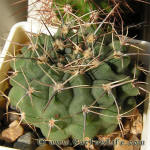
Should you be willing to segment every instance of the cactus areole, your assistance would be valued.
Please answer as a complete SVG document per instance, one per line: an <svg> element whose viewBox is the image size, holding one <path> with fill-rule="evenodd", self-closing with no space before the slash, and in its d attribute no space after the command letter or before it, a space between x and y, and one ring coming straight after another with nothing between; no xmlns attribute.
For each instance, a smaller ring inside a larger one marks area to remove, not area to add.
<svg viewBox="0 0 150 150"><path fill-rule="evenodd" d="M134 66L132 63L131 58L127 55L128 51L127 47L120 44L120 42L115 34L112 41L112 34L108 34L104 35L103 31L99 31L95 32L95 25L75 25L71 24L61 25L54 36L45 34L31 35L31 39L28 45L23 47L16 56L10 63L11 67L14 72L10 77L10 83L12 87L9 93L11 104L20 110L24 115L23 121L39 128L47 140L64 140L70 137L77 139L82 140L86 137L92 138L99 134L107 134L115 131L119 124L123 113L135 107L136 103L135 95L136 97L139 92L134 83L139 73L134 74Z"/></svg>

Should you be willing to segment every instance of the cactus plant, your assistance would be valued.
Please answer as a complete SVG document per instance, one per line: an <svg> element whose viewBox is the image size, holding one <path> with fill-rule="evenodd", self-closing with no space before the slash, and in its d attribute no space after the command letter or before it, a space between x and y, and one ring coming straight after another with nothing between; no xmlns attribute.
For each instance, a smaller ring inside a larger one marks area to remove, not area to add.
<svg viewBox="0 0 150 150"><path fill-rule="evenodd" d="M82 24L74 19L70 24L66 23L67 24L62 23L55 35L47 35L43 33L31 36L29 44L23 47L10 63L13 73L10 77L10 83L12 87L9 93L9 97L12 105L17 107L23 115L23 120L29 124L33 125L41 129L44 136L49 140L63 140L70 137L81 140L87 137L91 138L99 134L107 134L116 130L121 121L123 114L136 106L136 101L135 96L139 95L139 90L135 87L134 82L138 76L135 77L133 73L133 62L128 54L128 47L121 44L117 36L113 33L103 35L105 34L103 30L98 30L96 33L95 24Z"/></svg>

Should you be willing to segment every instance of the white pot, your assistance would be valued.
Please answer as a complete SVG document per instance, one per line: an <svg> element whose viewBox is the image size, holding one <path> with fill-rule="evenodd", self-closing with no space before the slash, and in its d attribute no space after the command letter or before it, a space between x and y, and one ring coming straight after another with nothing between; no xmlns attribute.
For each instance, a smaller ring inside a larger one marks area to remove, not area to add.
<svg viewBox="0 0 150 150"><path fill-rule="evenodd" d="M46 28L42 25L38 23L33 23L33 24L26 22L22 22L15 24L12 28L7 39L4 47L0 57L0 72L3 72L7 73L9 69L9 65L5 65L7 64L3 62L8 59L7 53L12 53L14 49L14 45L17 43L25 43L27 40L28 39L26 34L25 31L28 32L39 33L43 32L44 33L49 34L47 30L44 29ZM145 107L143 117L143 126L142 139L140 140L144 141L144 145L141 146L141 150L149 150L150 140L150 105L149 101L146 101L145 103ZM150 43L145 41L134 40L130 40L131 43L136 44L140 47L144 49L146 53L150 53ZM144 56L143 62L147 65L149 65L150 63L149 58L148 56ZM51 27L49 29L52 35L57 32L57 28ZM2 81L5 77L6 76L0 76L0 81ZM0 85L0 90L2 90L4 85L2 85L4 84ZM150 77L147 77L147 80L150 84ZM20 45L16 46L15 47L16 50L19 46ZM7 150L7 148L5 148L3 149ZM0 148L1 150L1 146Z"/></svg>

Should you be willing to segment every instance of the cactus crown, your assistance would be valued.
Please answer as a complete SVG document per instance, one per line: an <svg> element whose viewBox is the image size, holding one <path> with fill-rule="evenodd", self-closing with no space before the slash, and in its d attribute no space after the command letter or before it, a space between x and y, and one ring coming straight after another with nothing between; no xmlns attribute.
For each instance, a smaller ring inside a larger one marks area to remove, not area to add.
<svg viewBox="0 0 150 150"><path fill-rule="evenodd" d="M11 104L17 107L24 115L24 120L28 123L40 128L45 137L50 140L61 140L71 137L82 140L86 137L92 138L98 134L107 134L114 131L118 126L124 113L136 106L136 101L135 97L140 93L134 84L139 75L139 71L134 74L134 65L127 53L128 53L128 48L120 43L118 36L113 33L105 33L102 29L97 31L97 25L94 23L83 23L75 18L68 22L62 23L59 27L57 32L54 36L45 34L31 35L31 39L29 45L23 47L20 52L16 54L16 58L11 61L11 67L14 72L10 78L10 83L12 87L9 93Z"/></svg>

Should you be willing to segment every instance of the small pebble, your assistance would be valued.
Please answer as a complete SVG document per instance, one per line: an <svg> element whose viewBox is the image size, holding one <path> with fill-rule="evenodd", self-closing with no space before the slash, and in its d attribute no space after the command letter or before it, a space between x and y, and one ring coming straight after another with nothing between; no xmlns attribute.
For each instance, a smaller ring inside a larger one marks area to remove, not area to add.
<svg viewBox="0 0 150 150"><path fill-rule="evenodd" d="M27 133L23 135L18 138L17 142L14 143L13 147L18 149L25 150L32 150L36 148L36 144L35 143L32 139L33 139L33 136L31 132L27 132Z"/></svg>
<svg viewBox="0 0 150 150"><path fill-rule="evenodd" d="M16 141L16 139L22 135L23 135L24 130L22 126L18 124L20 123L16 120L12 122L9 126L10 127L2 131L1 135L1 139L6 141L7 142L11 142L9 143Z"/></svg>
<svg viewBox="0 0 150 150"><path fill-rule="evenodd" d="M36 150L54 150L56 149L52 146L47 144L44 144L40 146L35 149Z"/></svg>
<svg viewBox="0 0 150 150"><path fill-rule="evenodd" d="M19 137L17 141L14 143L13 147L18 149L25 150L32 150L36 148L36 145L34 141L32 140L33 136L31 132L27 132L27 133Z"/></svg>
<svg viewBox="0 0 150 150"><path fill-rule="evenodd" d="M33 142L32 138L33 140L33 136L31 132L28 132L18 138L17 142L29 144L32 144Z"/></svg>

